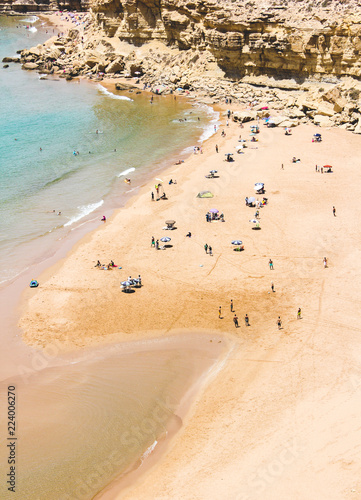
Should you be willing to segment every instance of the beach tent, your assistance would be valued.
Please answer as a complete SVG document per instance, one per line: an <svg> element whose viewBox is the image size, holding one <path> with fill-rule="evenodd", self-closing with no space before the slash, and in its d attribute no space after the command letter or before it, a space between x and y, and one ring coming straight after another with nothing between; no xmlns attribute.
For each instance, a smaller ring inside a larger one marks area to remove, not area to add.
<svg viewBox="0 0 361 500"><path fill-rule="evenodd" d="M198 193L197 197L202 198L213 198L214 195L209 191L202 191Z"/></svg>

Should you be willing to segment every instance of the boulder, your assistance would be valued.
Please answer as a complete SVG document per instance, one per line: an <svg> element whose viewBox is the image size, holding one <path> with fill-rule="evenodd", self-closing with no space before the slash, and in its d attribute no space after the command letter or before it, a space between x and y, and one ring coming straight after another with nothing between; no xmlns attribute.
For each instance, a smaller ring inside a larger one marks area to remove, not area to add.
<svg viewBox="0 0 361 500"><path fill-rule="evenodd" d="M61 55L61 52L58 47L53 47L47 52L46 56L46 60L47 59L57 60Z"/></svg>
<svg viewBox="0 0 361 500"><path fill-rule="evenodd" d="M317 115L317 113L314 117L314 123L322 127L329 127L333 125L333 124L329 117L324 115Z"/></svg>
<svg viewBox="0 0 361 500"><path fill-rule="evenodd" d="M38 47L33 47L29 49L28 48L28 53L32 55L34 55L38 57L41 55L41 52Z"/></svg>
<svg viewBox="0 0 361 500"><path fill-rule="evenodd" d="M27 62L22 65L22 67L23 69L28 70L34 70L38 69L38 64L34 62Z"/></svg>
<svg viewBox="0 0 361 500"><path fill-rule="evenodd" d="M116 90L122 91L127 90L134 89L138 89L137 87L131 84L120 83L116 83L115 86Z"/></svg>
<svg viewBox="0 0 361 500"><path fill-rule="evenodd" d="M333 104L325 102L321 102L317 107L316 111L316 115L322 115L327 116L329 117L334 115L335 113L334 107Z"/></svg>
<svg viewBox="0 0 361 500"><path fill-rule="evenodd" d="M294 107L287 110L287 115L291 118L304 118L304 113L298 108L297 108Z"/></svg>
<svg viewBox="0 0 361 500"><path fill-rule="evenodd" d="M361 134L361 118L359 118L358 122L354 130L353 129L353 133L360 134Z"/></svg>
<svg viewBox="0 0 361 500"><path fill-rule="evenodd" d="M247 122L254 120L255 120L257 116L256 112L252 111L241 111L237 112L237 111L233 113L233 119L234 121Z"/></svg>
<svg viewBox="0 0 361 500"><path fill-rule="evenodd" d="M271 123L275 126L283 126L283 122L289 121L289 119L287 116L281 115L280 116L276 116L271 118Z"/></svg>
<svg viewBox="0 0 361 500"><path fill-rule="evenodd" d="M118 73L124 70L124 61L121 59L117 59L110 63L105 69L105 73Z"/></svg>

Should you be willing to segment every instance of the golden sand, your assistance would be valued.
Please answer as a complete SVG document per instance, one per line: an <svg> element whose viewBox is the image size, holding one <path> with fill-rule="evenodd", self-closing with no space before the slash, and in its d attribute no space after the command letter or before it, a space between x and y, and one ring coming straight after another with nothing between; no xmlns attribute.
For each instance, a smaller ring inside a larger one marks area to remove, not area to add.
<svg viewBox="0 0 361 500"><path fill-rule="evenodd" d="M359 478L361 355L357 309L361 296L359 289L360 189L359 161L361 142L359 137L340 130L322 130L323 143L311 143L312 134L320 130L310 125L294 128L292 136L286 137L283 130L261 127L259 142L251 144L233 163L224 162L226 152L235 152L240 134L249 140L249 125L242 128L231 122L224 139L218 133L203 146L203 154L193 155L179 166L174 165L161 175L168 200L150 201L156 180L142 187L139 194L102 226L82 240L54 272L39 278L41 286L33 293L26 292L26 303L20 323L25 341L35 346L45 346L55 340L68 348L168 336L179 330L194 332L218 331L235 342L233 353L192 407L184 426L174 438L166 455L134 484L117 496L117 485L102 498L155 499L183 498L188 499L320 499L361 498L361 482ZM244 198L254 194L253 187L255 182L265 182L268 204L260 210L260 230L252 230L255 209L245 207ZM140 274L144 286L131 294L121 292L120 282ZM171 236L170 248L158 251L151 247L151 237ZM225 221L206 222L205 213L213 207L224 213ZM98 259L104 264L112 260L123 269L101 270L93 267ZM316 165L333 164L334 174L315 173ZM241 238L245 247L244 252L235 252L231 242ZM168 219L175 219L177 229L168 232L162 229ZM195 197L202 190L212 190L214 199L202 199ZM235 328L230 307L231 298L241 327ZM209 180L205 177L212 168L218 170L219 178ZM213 246L213 255L205 254L204 243ZM243 323L246 312L251 320L249 328ZM277 316L282 318L282 330L277 329ZM296 319L299 306L302 310L302 320ZM300 163L291 163L292 156L302 159ZM178 180L176 185L167 185L170 178ZM328 268L323 267L323 257L328 258ZM268 265L270 257L275 265L272 271Z"/></svg>

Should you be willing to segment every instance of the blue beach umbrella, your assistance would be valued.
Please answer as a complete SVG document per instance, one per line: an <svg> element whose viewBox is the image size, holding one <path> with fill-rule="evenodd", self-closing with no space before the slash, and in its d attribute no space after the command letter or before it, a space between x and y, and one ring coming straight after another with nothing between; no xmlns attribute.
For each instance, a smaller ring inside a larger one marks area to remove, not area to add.
<svg viewBox="0 0 361 500"><path fill-rule="evenodd" d="M163 237L159 240L163 242L167 242L171 241L171 238L170 237Z"/></svg>
<svg viewBox="0 0 361 500"><path fill-rule="evenodd" d="M231 242L233 245L239 246L243 244L244 243L240 240L235 240Z"/></svg>

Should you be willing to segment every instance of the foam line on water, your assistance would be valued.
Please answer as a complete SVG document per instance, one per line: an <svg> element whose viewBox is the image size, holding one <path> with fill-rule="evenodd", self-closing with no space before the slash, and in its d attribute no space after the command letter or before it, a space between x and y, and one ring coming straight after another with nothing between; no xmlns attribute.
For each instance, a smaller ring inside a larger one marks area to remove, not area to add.
<svg viewBox="0 0 361 500"><path fill-rule="evenodd" d="M20 20L20 22L21 22L25 23L30 24L34 23L40 19L36 16L32 16L32 17Z"/></svg>
<svg viewBox="0 0 361 500"><path fill-rule="evenodd" d="M79 211L77 215L76 215L72 218L66 223L65 222L64 227L69 226L73 224L84 217L98 208L103 205L104 201L105 200L101 200L100 202L95 203L78 207Z"/></svg>
<svg viewBox="0 0 361 500"><path fill-rule="evenodd" d="M158 443L158 442L156 439L147 449L143 454L141 458L141 462L143 463L145 459L147 459L149 456L153 451Z"/></svg>
<svg viewBox="0 0 361 500"><path fill-rule="evenodd" d="M127 175L127 174L132 172L136 170L134 169L136 168L132 167L124 171L119 173L117 176L118 177L124 176Z"/></svg>
<svg viewBox="0 0 361 500"><path fill-rule="evenodd" d="M100 92L101 92L105 95L113 99L124 100L133 102L133 99L130 98L126 96L120 96L116 95L109 91L104 87L102 85L98 84L97 88L98 88Z"/></svg>

